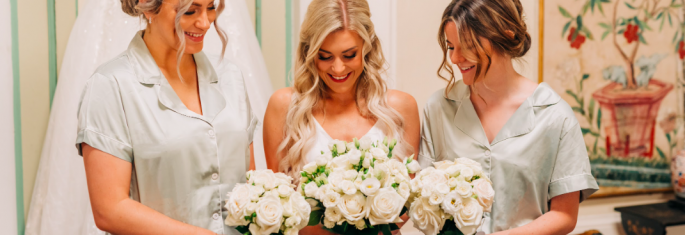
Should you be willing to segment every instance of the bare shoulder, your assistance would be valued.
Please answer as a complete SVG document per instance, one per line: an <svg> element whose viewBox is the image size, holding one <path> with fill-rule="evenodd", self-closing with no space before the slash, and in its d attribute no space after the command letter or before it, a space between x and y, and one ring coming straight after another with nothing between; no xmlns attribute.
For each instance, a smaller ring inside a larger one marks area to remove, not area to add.
<svg viewBox="0 0 685 235"><path fill-rule="evenodd" d="M281 107L285 106L286 108L289 106L291 99L292 95L296 92L295 91L294 89L290 87L285 87L287 88L282 88L273 93L271 97L270 98L268 106Z"/></svg>
<svg viewBox="0 0 685 235"><path fill-rule="evenodd" d="M418 108L417 103L414 97L407 93L397 90L389 89L387 95L387 101L389 105L394 109L404 115L405 113L410 112L418 112Z"/></svg>

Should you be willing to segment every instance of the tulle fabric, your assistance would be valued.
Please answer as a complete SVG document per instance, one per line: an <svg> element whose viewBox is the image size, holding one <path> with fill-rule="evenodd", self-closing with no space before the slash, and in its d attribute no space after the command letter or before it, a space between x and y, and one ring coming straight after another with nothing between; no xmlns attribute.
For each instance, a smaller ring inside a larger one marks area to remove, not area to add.
<svg viewBox="0 0 685 235"><path fill-rule="evenodd" d="M138 18L131 17L123 13L120 6L120 0L97 0L89 1L78 17L72 30L64 57L54 98L47 132L44 143L26 226L26 234L74 235L79 234L106 234L95 227L87 189L83 160L78 154L74 146L77 126L77 109L85 82L99 65L109 60L125 50L135 33L144 27ZM251 106L261 123L272 89L260 48L256 39L251 19L244 0L225 0L226 9L217 20L220 27L228 33L229 44L224 58L238 65L244 74ZM214 29L210 29L205 41L205 53L209 55L219 55L221 51L221 42ZM255 159L258 168L263 169L266 165L263 152L261 128L257 128L254 139Z"/></svg>

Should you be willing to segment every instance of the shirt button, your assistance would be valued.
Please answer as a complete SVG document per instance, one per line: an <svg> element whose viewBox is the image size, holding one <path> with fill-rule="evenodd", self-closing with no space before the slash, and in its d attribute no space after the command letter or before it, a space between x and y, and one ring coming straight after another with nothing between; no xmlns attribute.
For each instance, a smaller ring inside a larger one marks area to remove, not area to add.
<svg viewBox="0 0 685 235"><path fill-rule="evenodd" d="M219 220L220 217L218 213L214 213L212 217L214 220Z"/></svg>
<svg viewBox="0 0 685 235"><path fill-rule="evenodd" d="M485 152L485 156L490 156L491 155L491 151L490 150L486 150Z"/></svg>
<svg viewBox="0 0 685 235"><path fill-rule="evenodd" d="M212 177L213 180L217 180L219 177L220 176L216 173L213 173L211 177Z"/></svg>
<svg viewBox="0 0 685 235"><path fill-rule="evenodd" d="M210 138L214 138L215 136L215 132L213 130L209 130L208 133L208 134Z"/></svg>

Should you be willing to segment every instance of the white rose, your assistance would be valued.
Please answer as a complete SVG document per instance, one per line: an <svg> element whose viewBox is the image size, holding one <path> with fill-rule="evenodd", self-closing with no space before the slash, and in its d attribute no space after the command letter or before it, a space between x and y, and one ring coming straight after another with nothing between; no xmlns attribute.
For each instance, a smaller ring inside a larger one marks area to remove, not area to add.
<svg viewBox="0 0 685 235"><path fill-rule="evenodd" d="M298 226L301 223L302 219L301 217L297 216L293 216L288 218L285 220L285 226L290 228Z"/></svg>
<svg viewBox="0 0 685 235"><path fill-rule="evenodd" d="M302 218L303 218L302 222L300 225L299 229L301 229L307 225L312 209L312 207L309 201L304 198L304 197L297 193L292 193L289 199L289 204L291 204L293 208L294 212L295 212Z"/></svg>
<svg viewBox="0 0 685 235"><path fill-rule="evenodd" d="M237 184L229 195L229 199L226 202L226 208L230 214L235 214L241 217L245 214L246 207L250 201L250 187L246 184Z"/></svg>
<svg viewBox="0 0 685 235"><path fill-rule="evenodd" d="M487 180L483 179L477 179L472 182L473 186L474 186L473 191L477 195L477 199L480 204L484 209L484 212L490 212L492 207L495 192L491 184Z"/></svg>
<svg viewBox="0 0 685 235"><path fill-rule="evenodd" d="M444 195L450 192L450 187L445 183L440 183L436 185L435 184L434 190L439 193Z"/></svg>
<svg viewBox="0 0 685 235"><path fill-rule="evenodd" d="M428 184L435 185L445 183L447 183L448 179L448 176L444 171L440 170L435 170L430 173L422 178L423 183L424 185Z"/></svg>
<svg viewBox="0 0 685 235"><path fill-rule="evenodd" d="M314 198L317 195L319 188L315 182L311 182L307 184L306 183L304 190L306 196Z"/></svg>
<svg viewBox="0 0 685 235"><path fill-rule="evenodd" d="M441 193L440 194L437 190L433 190L435 191L429 196L429 201L428 201L431 205L435 205L435 206L439 205L443 202L444 198L445 195Z"/></svg>
<svg viewBox="0 0 685 235"><path fill-rule="evenodd" d="M252 179L254 179L254 184L258 186L263 186L266 191L270 190L276 187L276 180L275 176L271 170L259 170L254 172L251 178Z"/></svg>
<svg viewBox="0 0 685 235"><path fill-rule="evenodd" d="M442 228L445 222L441 212L439 206L435 206L431 205L427 202L427 199L417 198L411 205L409 211L409 216L413 222L415 227L421 231L425 234L433 235L438 233Z"/></svg>
<svg viewBox="0 0 685 235"><path fill-rule="evenodd" d="M467 167L463 165L458 164L456 165L449 166L446 170L445 168L445 173L452 177L456 176L460 174L462 169Z"/></svg>
<svg viewBox="0 0 685 235"><path fill-rule="evenodd" d="M445 170L454 165L456 165L456 163L454 161L444 160L443 161L435 162L433 164L435 168L435 169L440 170Z"/></svg>
<svg viewBox="0 0 685 235"><path fill-rule="evenodd" d="M463 201L463 205L461 209L457 215L454 219L457 228L464 234L474 234L482 222L483 213L483 209L477 200L470 198L464 198Z"/></svg>
<svg viewBox="0 0 685 235"><path fill-rule="evenodd" d="M419 192L421 190L422 186L422 182L419 178L415 178L410 181L411 191L414 192Z"/></svg>
<svg viewBox="0 0 685 235"><path fill-rule="evenodd" d="M265 189L261 186L254 186L250 185L249 188L249 197L251 201L258 201L261 196L265 193Z"/></svg>
<svg viewBox="0 0 685 235"><path fill-rule="evenodd" d="M304 171L309 174L315 173L317 171L317 167L318 167L316 162L309 162L303 167L303 171Z"/></svg>
<svg viewBox="0 0 685 235"><path fill-rule="evenodd" d="M469 167L465 167L461 169L460 177L461 176L465 178L465 179L469 181L473 178L474 174L474 170Z"/></svg>
<svg viewBox="0 0 685 235"><path fill-rule="evenodd" d="M397 189L398 194L404 198L406 200L407 200L411 193L411 189L410 188L409 183L403 182L404 183L400 183Z"/></svg>
<svg viewBox="0 0 685 235"><path fill-rule="evenodd" d="M341 197L339 193L335 192L328 192L330 193L326 193L322 198L322 202L324 206L324 207L328 208L337 206L339 204Z"/></svg>
<svg viewBox="0 0 685 235"><path fill-rule="evenodd" d="M368 214L368 210L366 204L366 198L361 193L357 193L352 195L346 195L342 196L340 202L337 206L341 214L349 221L355 222L358 220L365 218Z"/></svg>
<svg viewBox="0 0 685 235"><path fill-rule="evenodd" d="M357 189L355 185L352 181L347 180L343 180L340 184L340 188L344 194L351 195L356 193L357 191Z"/></svg>
<svg viewBox="0 0 685 235"><path fill-rule="evenodd" d="M283 235L298 235L299 233L299 229L295 228L290 228L286 229L283 233Z"/></svg>
<svg viewBox="0 0 685 235"><path fill-rule="evenodd" d="M340 141L338 140L335 144L337 152L340 154L345 153L347 150L347 148L344 141Z"/></svg>
<svg viewBox="0 0 685 235"><path fill-rule="evenodd" d="M344 177L343 172L339 171L334 171L330 173L328 179L329 187L334 190L339 192L340 190L340 184L344 179Z"/></svg>
<svg viewBox="0 0 685 235"><path fill-rule="evenodd" d="M459 182L455 190L460 196L465 198L473 196L472 195L472 188L471 184L465 181L459 181Z"/></svg>
<svg viewBox="0 0 685 235"><path fill-rule="evenodd" d="M362 163L362 165L363 167L368 169L369 168L371 167L370 163L371 163L372 156L371 155L367 155L367 157L366 155Z"/></svg>
<svg viewBox="0 0 685 235"><path fill-rule="evenodd" d="M371 225L385 224L403 222L399 217L399 212L400 213L404 205L405 199L401 196L392 188L381 188L377 194L373 196L368 198L370 205L369 212L370 210L369 220Z"/></svg>
<svg viewBox="0 0 685 235"><path fill-rule="evenodd" d="M343 177L345 180L349 180L351 181L355 180L358 175L358 172L355 170L348 170L343 173Z"/></svg>
<svg viewBox="0 0 685 235"><path fill-rule="evenodd" d="M359 190L363 193L368 196L371 196L376 194L380 188L380 182L378 179L371 177L373 178L368 178L363 181Z"/></svg>
<svg viewBox="0 0 685 235"><path fill-rule="evenodd" d="M322 185L317 191L317 193L314 198L321 200L325 194L329 191L329 185Z"/></svg>
<svg viewBox="0 0 685 235"><path fill-rule="evenodd" d="M325 220L328 220L332 222L336 222L340 220L341 220L342 216L337 208L338 207L330 207L332 208L327 208L324 213Z"/></svg>
<svg viewBox="0 0 685 235"><path fill-rule="evenodd" d="M441 205L445 213L456 217L456 213L461 209L462 203L462 198L455 192L453 191L446 195Z"/></svg>
<svg viewBox="0 0 685 235"><path fill-rule="evenodd" d="M328 167L329 168L337 170L345 170L352 169L352 165L349 164L348 157L347 155L344 155L334 158L329 162Z"/></svg>
<svg viewBox="0 0 685 235"><path fill-rule="evenodd" d="M359 165L359 164L361 160L361 155L362 155L361 151L358 150L354 148L347 153L348 157L348 161L350 165Z"/></svg>
<svg viewBox="0 0 685 235"><path fill-rule="evenodd" d="M454 188L458 186L458 183L461 181L457 178L449 178L448 182L447 183L447 184L450 188Z"/></svg>
<svg viewBox="0 0 685 235"><path fill-rule="evenodd" d="M245 226L249 224L250 222L245 220L243 215L235 214L231 214L229 213L224 221L226 225L231 226Z"/></svg>
<svg viewBox="0 0 685 235"><path fill-rule="evenodd" d="M361 189L363 181L361 176L359 176L354 180L354 184L357 189Z"/></svg>
<svg viewBox="0 0 685 235"><path fill-rule="evenodd" d="M376 161L376 162L380 163L384 162L388 160L387 153L380 148L371 148L369 151L373 157Z"/></svg>
<svg viewBox="0 0 685 235"><path fill-rule="evenodd" d="M288 186L286 185L279 185L277 189L278 192L280 197L286 197L290 195L294 190Z"/></svg>
<svg viewBox="0 0 685 235"><path fill-rule="evenodd" d="M256 224L255 223L251 223L249 226L249 230L251 234L266 234L261 227L260 227Z"/></svg>
<svg viewBox="0 0 685 235"><path fill-rule="evenodd" d="M280 199L275 197L262 197L258 203L256 212L257 216L256 221L257 225L262 228L262 233L265 234L277 233L279 231L283 218L283 208L281 204Z"/></svg>
<svg viewBox="0 0 685 235"><path fill-rule="evenodd" d="M327 158L326 155L323 155L316 157L314 162L315 162L317 166L324 166L328 164L328 162L333 158L329 156Z"/></svg>
<svg viewBox="0 0 685 235"><path fill-rule="evenodd" d="M252 183L253 183L251 175L252 176L254 172L254 170L249 170L251 171L247 171L246 174L246 178L247 182L251 184Z"/></svg>
<svg viewBox="0 0 685 235"><path fill-rule="evenodd" d="M367 150L371 148L372 146L373 141L368 137L362 137L359 141L360 145L359 149L362 150Z"/></svg>
<svg viewBox="0 0 685 235"><path fill-rule="evenodd" d="M357 149L354 142L349 142L347 143L346 144L346 148L348 151L355 150Z"/></svg>
<svg viewBox="0 0 685 235"><path fill-rule="evenodd" d="M359 230L364 230L362 229L366 228L366 224L365 220L361 219L357 221L354 224L358 231Z"/></svg>
<svg viewBox="0 0 685 235"><path fill-rule="evenodd" d="M480 164L477 162L471 159L462 157L463 158L459 158L455 159L455 162L458 164L462 164L470 167L475 166L479 166L480 168Z"/></svg>
<svg viewBox="0 0 685 235"><path fill-rule="evenodd" d="M335 221L324 220L324 227L331 229L334 228L335 224Z"/></svg>
<svg viewBox="0 0 685 235"><path fill-rule="evenodd" d="M393 159L385 163L388 165L388 169L389 171L392 175L401 176L410 176L408 175L409 173L407 167L401 162L397 160Z"/></svg>
<svg viewBox="0 0 685 235"><path fill-rule="evenodd" d="M249 215L255 212L257 208L257 203L251 202L246 206L246 211L245 215Z"/></svg>
<svg viewBox="0 0 685 235"><path fill-rule="evenodd" d="M414 160L408 164L407 165L408 172L413 174L414 173L419 172L421 169L421 167L418 161Z"/></svg>

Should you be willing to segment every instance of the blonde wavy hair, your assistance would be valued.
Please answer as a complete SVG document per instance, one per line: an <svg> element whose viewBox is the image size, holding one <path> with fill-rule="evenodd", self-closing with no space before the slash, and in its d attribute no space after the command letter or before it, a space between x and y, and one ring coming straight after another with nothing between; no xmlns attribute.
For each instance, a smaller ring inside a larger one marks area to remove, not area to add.
<svg viewBox="0 0 685 235"><path fill-rule="evenodd" d="M404 125L404 121L401 115L386 103L387 84L381 77L386 62L382 52L380 42L374 31L374 26L370 18L370 10L366 0L314 0L309 6L301 28L300 37L297 53L293 84L294 91L286 118L284 133L285 137L278 149L278 154L285 154L278 170L298 179L300 170L305 163L305 152L313 146L316 132L315 125L316 121L312 113L315 106L322 103L327 96L328 88L319 76L318 70L315 62L319 50L325 38L331 33L338 30L353 30L361 37L364 42L362 49L364 71L360 74L355 87L355 100L358 109L362 116L377 119L385 134L398 141L398 146L393 151L393 157L406 156L412 148L404 142L402 136Z"/></svg>
<svg viewBox="0 0 685 235"><path fill-rule="evenodd" d="M121 0L122 11L127 14L134 17L139 17L147 25L144 13L149 12L149 13L158 14L165 0L149 0L142 3L138 0ZM184 33L185 33L180 24L180 18L186 13L193 3L193 0L180 0L176 8L177 12L174 23L176 33L180 43L177 52L177 72L179 77L183 83L183 79L180 70L181 59L185 50L186 43ZM222 43L222 51L221 53L223 59L228 41L228 36L219 26L215 19L213 23ZM218 4L216 8L217 19L221 14L225 7L224 0L218 0Z"/></svg>

